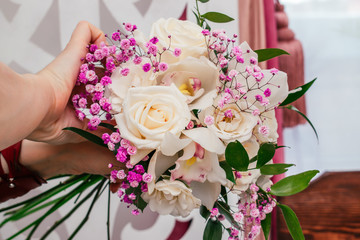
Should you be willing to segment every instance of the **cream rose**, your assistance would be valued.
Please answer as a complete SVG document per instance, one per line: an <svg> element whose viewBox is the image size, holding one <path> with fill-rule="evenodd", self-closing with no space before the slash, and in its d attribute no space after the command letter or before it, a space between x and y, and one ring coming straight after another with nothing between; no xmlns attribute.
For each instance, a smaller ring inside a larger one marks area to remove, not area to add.
<svg viewBox="0 0 360 240"><path fill-rule="evenodd" d="M156 76L156 74L151 71L147 72L143 71L141 65L136 65L130 62L129 62L122 65L123 68L128 68L130 73L126 76L122 76L120 68L115 69L111 77L112 83L107 86L106 90L106 94L109 98L112 105L112 108L115 113L118 113L122 111L122 104L128 92L129 88L136 87L144 87L154 85Z"/></svg>
<svg viewBox="0 0 360 240"><path fill-rule="evenodd" d="M162 180L156 183L153 191L142 194L142 198L147 202L151 210L157 212L162 215L166 215L169 214L175 216L180 216L184 217L188 216L193 209L199 208L201 204L201 200L193 196L192 190L183 183L179 181Z"/></svg>
<svg viewBox="0 0 360 240"><path fill-rule="evenodd" d="M253 129L257 124L259 118L257 116L253 116L252 113L241 111L238 107L245 103L238 103L238 105L234 104L228 104L222 109L219 108L215 109L212 105L200 113L199 116L201 121L204 122L204 119L208 116L212 116L215 122L207 127L212 131L221 139L226 143L228 143L237 140L241 142L245 142L251 138ZM231 112L232 117L230 117L224 113L227 111L227 113Z"/></svg>
<svg viewBox="0 0 360 240"><path fill-rule="evenodd" d="M123 104L123 112L114 116L118 127L121 133L122 137L130 141L139 149L147 149L149 150L158 149L167 132L179 136L181 132L187 125L191 118L190 112L186 103L186 99L174 85L169 86L155 86L132 88L129 89Z"/></svg>
<svg viewBox="0 0 360 240"><path fill-rule="evenodd" d="M189 21L183 21L173 18L167 19L160 19L153 24L150 34L150 38L155 36L160 40L157 44L160 50L164 47L168 49L170 42L169 35L171 35L171 44L170 49L173 50L176 48L180 48L182 52L180 57L176 57L170 52L165 52L162 56L162 61L169 63L176 62L185 58L188 56L198 57L207 55L207 49L204 37L201 33L203 29L197 25Z"/></svg>
<svg viewBox="0 0 360 240"><path fill-rule="evenodd" d="M167 71L161 74L157 78L157 85L169 85L173 83L177 86L182 93L186 96L190 109L204 109L212 104L212 99L216 97L216 85L218 80L219 74L219 70L214 64L204 57L200 57L200 59L192 57L187 57L181 61L170 65Z"/></svg>

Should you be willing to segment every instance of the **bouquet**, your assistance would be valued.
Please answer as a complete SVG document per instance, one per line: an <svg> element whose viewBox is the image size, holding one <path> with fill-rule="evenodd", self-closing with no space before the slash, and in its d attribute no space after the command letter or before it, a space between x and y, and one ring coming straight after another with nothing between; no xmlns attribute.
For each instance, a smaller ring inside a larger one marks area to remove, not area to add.
<svg viewBox="0 0 360 240"><path fill-rule="evenodd" d="M89 51L83 61L76 84L83 87L83 92L74 95L72 99L78 118L82 120L88 119L88 131L74 128L67 128L96 143L108 148L122 167L110 165L111 173L108 180L113 183L120 182L120 187L117 192L120 201L129 206L133 215L138 215L147 207L160 214L186 217L195 209L199 209L207 224L204 230L204 239L220 239L226 231L231 239L254 239L262 229L267 240L270 231L271 213L277 205L281 210L289 227L290 233L294 239L304 239L299 222L291 209L277 201L275 196L288 196L304 190L318 171L314 170L287 177L274 184L271 180L272 176L286 172L294 164L273 164L272 159L277 149L283 147L277 145L277 125L275 110L281 106L296 110L288 104L302 96L314 81L289 93L286 74L276 69L262 70L257 63L287 53L279 49L266 49L253 51L247 43L236 44L236 35L228 36L223 30L211 30L207 21L224 22L231 20L227 15L211 12L201 15L197 10L198 25L191 22L174 19L161 19L154 23L149 37L145 37L132 23L124 23L123 28L108 36L108 43L87 46ZM1 224L18 219L34 211L49 206L53 206L42 217L22 230L33 227L29 239L43 219L69 200L96 185L64 218L57 222L44 234L43 239L62 222L72 215L78 206L93 196L88 214L104 188L107 180L100 176L82 175L71 177L63 183L32 199L16 205L21 207ZM55 200L49 201L50 197L75 184L80 184L69 193ZM99 137L90 132L101 126L110 131ZM87 215L70 238L74 236L86 221ZM229 195L235 196L236 201L230 201Z"/></svg>

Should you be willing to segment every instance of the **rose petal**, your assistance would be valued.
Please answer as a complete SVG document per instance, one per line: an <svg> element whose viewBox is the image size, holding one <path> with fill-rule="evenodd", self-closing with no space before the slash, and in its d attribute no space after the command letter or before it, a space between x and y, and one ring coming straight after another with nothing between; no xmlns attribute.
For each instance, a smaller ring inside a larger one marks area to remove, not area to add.
<svg viewBox="0 0 360 240"><path fill-rule="evenodd" d="M214 152L218 154L223 154L225 151L225 147L224 145L218 137L208 129L207 128L199 127L201 128L197 128L183 131L183 134L190 138L201 145L204 148L209 151Z"/></svg>

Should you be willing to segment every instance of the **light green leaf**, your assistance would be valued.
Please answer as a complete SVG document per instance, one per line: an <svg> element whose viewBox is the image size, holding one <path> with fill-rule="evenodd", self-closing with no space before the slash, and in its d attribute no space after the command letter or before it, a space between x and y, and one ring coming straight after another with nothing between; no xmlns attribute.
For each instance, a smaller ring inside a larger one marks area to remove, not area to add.
<svg viewBox="0 0 360 240"><path fill-rule="evenodd" d="M307 91L313 84L316 80L318 78L316 78L311 81L297 88L298 89L302 89L300 90L289 94L285 100L280 104L280 106L284 106L291 103L295 101L305 94Z"/></svg>
<svg viewBox="0 0 360 240"><path fill-rule="evenodd" d="M271 229L271 224L272 214L270 213L268 214L267 214L265 219L261 221L261 226L266 240L268 240L270 231Z"/></svg>
<svg viewBox="0 0 360 240"><path fill-rule="evenodd" d="M238 171L247 171L248 169L249 161L249 157L245 149L239 141L235 141L228 144L225 151L225 158L227 163L232 167Z"/></svg>
<svg viewBox="0 0 360 240"><path fill-rule="evenodd" d="M222 161L221 163L220 161L220 165L224 170L226 174L226 178L232 182L235 183L235 180L232 168L226 161Z"/></svg>
<svg viewBox="0 0 360 240"><path fill-rule="evenodd" d="M208 12L202 15L201 16L206 19L213 22L218 23L224 23L229 22L234 20L234 19L224 14L216 12Z"/></svg>
<svg viewBox="0 0 360 240"><path fill-rule="evenodd" d="M68 130L78 134L86 139L103 147L107 147L106 143L105 145L102 139L96 135L93 134L84 130L78 128L72 127L68 127L63 129L64 130Z"/></svg>
<svg viewBox="0 0 360 240"><path fill-rule="evenodd" d="M302 191L307 188L311 180L319 171L317 170L311 170L302 173L284 178L272 186L270 194L277 196L288 196L293 195Z"/></svg>
<svg viewBox="0 0 360 240"><path fill-rule="evenodd" d="M305 240L299 221L296 215L293 210L289 207L285 205L279 204L278 206L281 210L285 220L286 224L291 235L294 240Z"/></svg>
<svg viewBox="0 0 360 240"><path fill-rule="evenodd" d="M222 226L220 222L218 220L214 221L210 219L209 219L204 230L203 239L204 240L221 240L222 236Z"/></svg>
<svg viewBox="0 0 360 240"><path fill-rule="evenodd" d="M265 165L260 168L260 171L262 175L274 175L281 174L287 172L288 168L292 166L294 166L294 164L267 164L269 165Z"/></svg>
<svg viewBox="0 0 360 240"><path fill-rule="evenodd" d="M306 114L301 113L297 108L291 105L284 107L290 110L292 110L298 113L299 114L309 123L313 130L315 134L318 141L319 141L318 133L317 132L314 126L310 120L304 115Z"/></svg>
<svg viewBox="0 0 360 240"><path fill-rule="evenodd" d="M255 54L256 52L258 56L258 62L262 62L276 57L282 55L287 54L285 55L290 55L289 53L281 49L273 48L266 48L268 49L263 49L255 50Z"/></svg>
<svg viewBox="0 0 360 240"><path fill-rule="evenodd" d="M272 143L265 143L261 145L258 151L256 168L259 168L263 166L272 159L275 153L275 145Z"/></svg>

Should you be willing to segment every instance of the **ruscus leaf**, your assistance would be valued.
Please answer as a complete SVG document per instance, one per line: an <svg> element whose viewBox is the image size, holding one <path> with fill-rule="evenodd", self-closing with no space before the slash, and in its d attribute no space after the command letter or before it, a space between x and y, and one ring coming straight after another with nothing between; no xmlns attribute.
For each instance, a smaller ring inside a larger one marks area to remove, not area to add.
<svg viewBox="0 0 360 240"><path fill-rule="evenodd" d="M317 170L311 170L295 175L294 175L284 178L272 186L270 194L277 196L288 196L293 195L302 191L307 188L311 180L319 171Z"/></svg>
<svg viewBox="0 0 360 240"><path fill-rule="evenodd" d="M275 48L269 48L265 49L261 49L255 50L255 54L256 52L258 56L258 62L262 62L279 56L282 55L287 54L285 55L290 55L289 53L281 49Z"/></svg>
<svg viewBox="0 0 360 240"><path fill-rule="evenodd" d="M268 240L270 231L271 229L271 222L272 214L270 213L268 214L267 214L265 219L261 221L261 226L266 240Z"/></svg>
<svg viewBox="0 0 360 240"><path fill-rule="evenodd" d="M313 84L316 80L318 78L316 78L311 81L295 89L299 89L299 91L295 91L295 92L289 94L285 100L280 104L280 106L284 106L291 103L295 101L305 94L307 91Z"/></svg>
<svg viewBox="0 0 360 240"><path fill-rule="evenodd" d="M222 226L220 222L218 220L214 221L210 219L209 219L204 230L203 239L204 240L221 240L222 234Z"/></svg>
<svg viewBox="0 0 360 240"><path fill-rule="evenodd" d="M285 205L279 204L278 206L281 210L283 215L290 234L294 240L305 240L299 221L296 215L293 210L289 207Z"/></svg>
<svg viewBox="0 0 360 240"><path fill-rule="evenodd" d="M217 12L208 12L202 15L201 16L206 19L213 22L218 23L224 23L229 22L234 20L234 19L224 14Z"/></svg>
<svg viewBox="0 0 360 240"><path fill-rule="evenodd" d="M79 135L92 142L104 147L107 147L106 143L105 145L102 139L96 135L93 134L84 130L78 128L72 127L68 127L63 129L64 130L68 130L78 134Z"/></svg>
<svg viewBox="0 0 360 240"><path fill-rule="evenodd" d="M272 143L265 143L261 145L258 151L256 168L259 168L263 166L272 159L275 153L275 145Z"/></svg>
<svg viewBox="0 0 360 240"><path fill-rule="evenodd" d="M226 161L224 161L220 162L221 169L222 168L223 168L226 174L226 177L227 179L235 184L235 180L232 168Z"/></svg>
<svg viewBox="0 0 360 240"><path fill-rule="evenodd" d="M243 146L239 141L235 141L228 144L226 148L225 153L226 162L232 167L238 171L247 171L248 169L249 161L249 157L244 147Z"/></svg>
<svg viewBox="0 0 360 240"><path fill-rule="evenodd" d="M284 173L289 169L286 169L290 167L295 165L293 164L267 164L269 165L265 165L260 168L260 171L262 175L275 175Z"/></svg>
<svg viewBox="0 0 360 240"><path fill-rule="evenodd" d="M201 205L200 208L200 214L205 220L208 219L211 213L210 212L204 205Z"/></svg>

